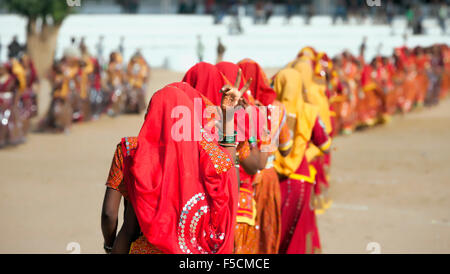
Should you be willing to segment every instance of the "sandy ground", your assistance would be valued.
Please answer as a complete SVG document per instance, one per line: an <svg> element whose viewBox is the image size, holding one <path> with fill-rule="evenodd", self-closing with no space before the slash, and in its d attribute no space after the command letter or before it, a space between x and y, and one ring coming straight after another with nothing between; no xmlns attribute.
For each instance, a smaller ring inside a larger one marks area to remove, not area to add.
<svg viewBox="0 0 450 274"><path fill-rule="evenodd" d="M333 207L323 215L318 217L324 253L371 253L367 249L368 244L374 242L382 253L450 253L450 169L447 165L450 161L450 99L437 107L395 117L391 124L356 133L350 136L337 138L334 145L331 193L334 199ZM102 237L100 227L100 212L105 188L104 184L115 147L121 137L137 135L143 120L143 116L123 115L117 118L101 117L98 121L74 126L70 134L29 134L27 144L0 150L0 253L70 253L66 248L70 242L80 243L81 253L102 253ZM166 84L181 79L182 74L155 70L148 90L154 91ZM48 101L42 93L41 98L41 109L45 108Z"/></svg>

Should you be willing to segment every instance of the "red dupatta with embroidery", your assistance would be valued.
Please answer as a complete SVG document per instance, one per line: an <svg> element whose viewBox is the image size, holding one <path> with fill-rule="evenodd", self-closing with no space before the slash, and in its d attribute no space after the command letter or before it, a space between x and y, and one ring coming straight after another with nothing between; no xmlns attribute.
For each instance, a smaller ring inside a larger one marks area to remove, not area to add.
<svg viewBox="0 0 450 274"><path fill-rule="evenodd" d="M165 253L199 254L204 253L232 253L237 204L237 184L236 175L231 158L207 133L201 130L201 140L195 140L193 130L189 134L192 139L177 141L174 137L174 125L186 117L173 118L173 110L176 109L190 112L191 119L185 120L186 126L194 129L205 124L203 119L193 119L194 104L193 95L200 100L202 96L188 84L176 83L167 86L154 94L150 103L146 119L138 137L138 146L136 150L130 176L127 176L129 197L142 231L149 242Z"/></svg>

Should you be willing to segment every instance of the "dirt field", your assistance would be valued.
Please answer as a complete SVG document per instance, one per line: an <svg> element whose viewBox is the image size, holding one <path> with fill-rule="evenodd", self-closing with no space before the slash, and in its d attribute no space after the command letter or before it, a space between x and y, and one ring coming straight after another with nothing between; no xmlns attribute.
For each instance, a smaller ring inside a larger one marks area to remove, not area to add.
<svg viewBox="0 0 450 274"><path fill-rule="evenodd" d="M365 249L370 242L378 243L382 253L450 253L450 245L450 160L450 99L437 107L394 118L391 124L356 133L351 136L337 138L334 145L331 195L335 198L332 208L323 215L318 217L324 253L371 253ZM102 117L99 121L75 125L69 135L41 134L29 134L27 144L0 151L0 253L70 253L66 249L67 243L76 242L80 244L82 253L102 253L102 237L100 227L100 212L105 188L104 184L115 147L121 137L137 135L144 117L124 115L117 118ZM180 80L182 74L158 70L154 70L149 88L152 92L170 82ZM41 94L41 110L45 108L48 100Z"/></svg>

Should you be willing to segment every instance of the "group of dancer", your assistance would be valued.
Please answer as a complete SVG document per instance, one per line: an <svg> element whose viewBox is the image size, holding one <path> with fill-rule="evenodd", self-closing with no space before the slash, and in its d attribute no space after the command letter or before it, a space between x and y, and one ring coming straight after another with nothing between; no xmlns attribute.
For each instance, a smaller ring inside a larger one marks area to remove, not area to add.
<svg viewBox="0 0 450 274"><path fill-rule="evenodd" d="M27 134L30 128L30 119L36 116L38 111L36 89L38 82L38 76L32 59L25 53L18 54L20 55L10 57L7 62L0 64L0 148L10 145L17 145L25 142Z"/></svg>
<svg viewBox="0 0 450 274"><path fill-rule="evenodd" d="M378 123L388 122L395 113L399 112L404 114L418 108L435 105L447 95L450 85L450 51L448 45L435 45L428 47L417 47L412 49L405 47L396 48L391 57L378 56L369 63L364 63L364 44L362 45L360 56L356 57L346 52L334 58L330 63L334 68L331 78L329 91L330 103L335 119L336 133L348 134L360 127L372 126ZM328 62L325 56L322 61Z"/></svg>
<svg viewBox="0 0 450 274"><path fill-rule="evenodd" d="M55 61L47 77L51 85L51 101L50 106L45 116L38 124L36 129L39 133L44 131L59 132L68 132L73 122L94 120L104 113L114 116L124 113L141 113L146 107L145 98L146 88L150 75L150 67L138 49L127 64L124 64L122 54L118 51L111 53L109 62L104 67L98 59L90 54L85 44L81 42L79 46L72 46L65 49L62 58ZM31 119L38 115L37 92L39 85L39 77L33 61L23 48L13 54L6 63L0 64L0 148L10 145L17 145L25 142L27 133L32 129Z"/></svg>
<svg viewBox="0 0 450 274"><path fill-rule="evenodd" d="M70 47L65 50L62 58L54 63L49 76L52 88L52 100L47 115L40 123L39 130L66 131L70 130L72 122L87 121L98 118L101 114L106 113L112 117L122 113L141 113L145 108L145 99L146 87L150 74L150 68L139 50L134 54L126 67L123 62L123 56L117 51L110 54L109 62L103 70L99 60L90 55L85 44L81 42L79 47Z"/></svg>
<svg viewBox="0 0 450 274"><path fill-rule="evenodd" d="M369 126L379 121L386 122L398 110L406 112L417 106L435 104L448 93L450 72L449 48L443 44L428 48L411 50L405 47L396 49L393 58L379 57L369 64L346 53L332 59L310 47L303 48L292 61L270 79L254 60L246 59L238 63L222 62L215 65L202 62L189 69L181 81L167 85L155 93L150 101L142 128L137 137L125 137L117 145L107 180L101 220L105 252L110 253L157 254L165 253L198 254L224 253L231 254L309 254L322 252L316 217L330 207L332 201L328 195L332 140L340 131L348 133L360 125ZM124 222L118 227L119 207L123 197L124 203Z"/></svg>

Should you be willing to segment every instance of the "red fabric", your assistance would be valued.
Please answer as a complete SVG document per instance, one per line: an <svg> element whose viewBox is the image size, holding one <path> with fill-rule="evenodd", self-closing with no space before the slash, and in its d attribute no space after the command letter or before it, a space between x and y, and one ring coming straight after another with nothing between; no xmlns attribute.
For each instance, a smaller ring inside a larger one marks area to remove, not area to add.
<svg viewBox="0 0 450 274"><path fill-rule="evenodd" d="M34 82L38 81L38 78L36 69L33 61L31 59L27 62L29 62L29 76L27 80L27 87L31 87Z"/></svg>
<svg viewBox="0 0 450 274"><path fill-rule="evenodd" d="M207 140L197 141L175 141L172 137L172 128L180 119L171 118L174 107L183 107L193 113L194 109L193 93L200 99L200 94L186 83L175 83L167 86L154 94L149 105L147 118L138 137L138 146L136 150L130 176L126 177L130 200L134 209L142 231L150 243L165 253L232 253L233 249L234 232L236 216L238 194L236 174L232 164L228 170L218 171L212 160L211 155L201 144ZM230 156L212 139L208 144L211 149L221 152L224 159ZM191 119L189 126L194 129L200 126L202 122ZM191 224L196 224L195 232L189 228ZM195 222L196 214L202 216Z"/></svg>
<svg viewBox="0 0 450 274"><path fill-rule="evenodd" d="M240 138L245 136L245 141L249 140L251 136L250 129L250 117L244 109L238 109L235 114L235 129L237 129L238 135L238 140L241 141ZM229 84L234 85L239 71L239 66L233 63L229 62L221 62L215 65L225 78L225 81ZM251 175L246 172L242 165L239 166L239 172L241 183L240 187L247 190L248 192L253 193L253 186L252 184L256 175ZM239 123L238 116L242 118L241 114L245 115L245 128L241 127L242 123ZM239 89L242 89L246 81L242 72L240 82ZM257 118L258 120L259 112L253 115L255 125L258 125ZM242 96L250 103L246 94ZM259 138L258 132L257 131L257 136L253 136Z"/></svg>
<svg viewBox="0 0 450 274"><path fill-rule="evenodd" d="M15 81L15 79L12 75L8 75L8 78L2 83L0 83L0 92L11 92L15 91L13 89Z"/></svg>
<svg viewBox="0 0 450 274"><path fill-rule="evenodd" d="M252 96L262 103L262 104L266 106L273 103L277 96L275 91L271 88L268 80L265 73L259 65L254 61L249 59L245 59L238 64L242 70L243 76L247 79L253 78L253 80L250 86L250 90L252 94Z"/></svg>
<svg viewBox="0 0 450 274"><path fill-rule="evenodd" d="M233 63L229 62L221 62L217 64L216 63L216 67L225 78L225 82L226 80L228 84L230 84L234 86L237 76L239 70L239 66ZM245 79L243 73L241 76L240 86L239 84L239 89L242 89L245 84Z"/></svg>
<svg viewBox="0 0 450 274"><path fill-rule="evenodd" d="M307 182L290 179L280 181L282 204L281 211L282 223L280 249L279 254L298 254L313 253L320 249L320 243L318 229L316 223L314 210L310 206L312 192L314 185ZM294 173L310 177L307 159L306 158L305 156L298 170Z"/></svg>
<svg viewBox="0 0 450 274"><path fill-rule="evenodd" d="M326 175L324 167L325 163L325 159L324 156L317 156L312 162L311 160L311 165L315 168L317 172L315 177L316 183L314 186L314 190L316 195L320 195L322 191L322 188L329 188L329 184Z"/></svg>
<svg viewBox="0 0 450 274"><path fill-rule="evenodd" d="M365 65L361 73L361 86L364 87L369 84L371 83L372 79L372 67L369 65Z"/></svg>
<svg viewBox="0 0 450 274"><path fill-rule="evenodd" d="M251 137L250 126L250 121L248 113L244 109L240 108L235 113L235 128L238 133L238 141L244 141L243 138L247 140ZM229 62L221 62L216 65L217 69L221 72L224 79L226 83L234 86L239 70L239 66L233 63ZM258 125L258 120L259 114L258 109L253 115L254 125ZM245 84L246 80L242 72L239 88L241 90ZM238 117L245 117L245 128L237 125L243 125L240 122ZM247 101L251 105L253 105L249 99L248 95L246 93L242 95ZM259 138L259 131L255 137Z"/></svg>
<svg viewBox="0 0 450 274"><path fill-rule="evenodd" d="M201 62L192 67L184 76L183 81L189 84L209 99L214 105L219 106L221 102L222 95L220 91L225 84L225 82L221 74L217 68L213 65L205 62Z"/></svg>
<svg viewBox="0 0 450 274"><path fill-rule="evenodd" d="M102 82L101 79L101 67L97 59L93 57L91 57L91 60L94 66L94 73L93 71L94 76L94 80L93 85L95 90L100 91L101 89Z"/></svg>
<svg viewBox="0 0 450 274"><path fill-rule="evenodd" d="M314 145L319 147L325 144L329 139L329 137L327 133L324 125L320 120L320 118L317 118L312 131L311 140Z"/></svg>

